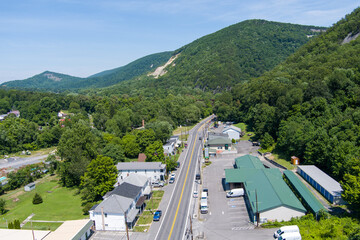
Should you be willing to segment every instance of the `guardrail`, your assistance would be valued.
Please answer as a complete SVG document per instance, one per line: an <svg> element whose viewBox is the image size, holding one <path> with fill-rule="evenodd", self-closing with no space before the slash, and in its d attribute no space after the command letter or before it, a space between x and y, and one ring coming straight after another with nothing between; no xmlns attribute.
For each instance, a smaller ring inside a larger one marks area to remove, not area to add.
<svg viewBox="0 0 360 240"><path fill-rule="evenodd" d="M266 160L276 166L285 170L287 170L287 168L280 164L264 156L265 160Z"/></svg>

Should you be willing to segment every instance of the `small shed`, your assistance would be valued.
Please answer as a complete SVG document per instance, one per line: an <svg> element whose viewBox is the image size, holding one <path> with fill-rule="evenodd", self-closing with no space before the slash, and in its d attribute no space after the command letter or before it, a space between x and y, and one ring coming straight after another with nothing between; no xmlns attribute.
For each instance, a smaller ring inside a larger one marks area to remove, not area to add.
<svg viewBox="0 0 360 240"><path fill-rule="evenodd" d="M33 182L31 183L30 183L25 186L24 187L24 191L28 192L34 190L35 188L35 183Z"/></svg>
<svg viewBox="0 0 360 240"><path fill-rule="evenodd" d="M294 156L292 156L291 159L291 163L294 165L299 165L300 163L300 159L298 157Z"/></svg>

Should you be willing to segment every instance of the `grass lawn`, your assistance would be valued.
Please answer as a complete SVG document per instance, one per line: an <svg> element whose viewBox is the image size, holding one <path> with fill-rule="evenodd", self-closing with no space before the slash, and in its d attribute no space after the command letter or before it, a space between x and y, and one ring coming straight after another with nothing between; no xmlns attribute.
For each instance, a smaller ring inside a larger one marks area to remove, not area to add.
<svg viewBox="0 0 360 240"><path fill-rule="evenodd" d="M270 157L270 159L280 164L290 170L292 170L296 167L290 162L285 160L286 159L281 159L278 154L274 153L271 153L272 157Z"/></svg>
<svg viewBox="0 0 360 240"><path fill-rule="evenodd" d="M36 222L29 222L21 229L30 229L45 230L49 230L53 231L57 229L62 223L56 223L48 222L50 223Z"/></svg>
<svg viewBox="0 0 360 240"><path fill-rule="evenodd" d="M81 201L80 196L76 194L78 190L74 189L70 189L59 186L56 176L51 176L47 175L38 182L37 181L35 190L26 193L22 188L9 192L1 197L6 200L6 208L8 212L0 217L0 228L7 228L6 224L6 220L11 221L17 219L21 222L27 218L32 213L34 213L33 220L40 220L61 221L82 219L86 217L82 214ZM36 193L40 194L43 200L43 203L36 205L32 204L32 200L35 194ZM45 226L50 226L49 223L34 223L33 225L42 229Z"/></svg>
<svg viewBox="0 0 360 240"><path fill-rule="evenodd" d="M255 136L255 133L250 131L247 130L249 130L247 124L243 123L238 123L233 125L239 128L244 132L245 132L245 135L243 137L242 136L240 140L244 140L248 141L249 140ZM250 136L247 134L251 134Z"/></svg>
<svg viewBox="0 0 360 240"><path fill-rule="evenodd" d="M136 223L136 226L134 227L134 231L139 232L149 231L148 230L153 220L153 215L158 208L162 198L164 194L164 190L156 190L158 191L153 191L152 197L151 199L146 201L146 207L142 214L139 218ZM141 225L146 225L149 224L148 226L138 226Z"/></svg>

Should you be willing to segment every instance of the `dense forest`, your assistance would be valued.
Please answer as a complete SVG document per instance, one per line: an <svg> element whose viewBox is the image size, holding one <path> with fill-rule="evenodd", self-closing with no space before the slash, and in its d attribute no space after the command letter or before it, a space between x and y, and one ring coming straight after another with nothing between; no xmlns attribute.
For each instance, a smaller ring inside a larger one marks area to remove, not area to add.
<svg viewBox="0 0 360 240"><path fill-rule="evenodd" d="M215 103L214 110L221 120L245 121L256 133L256 137L266 146L276 141L275 151L287 159L294 155L300 158L302 164L315 164L338 180L343 181L344 197L359 210L360 204L359 192L360 170L359 165L360 137L360 38L354 39L349 38L360 32L360 7L318 37L303 46L283 63L258 78L237 85L229 91L217 96Z"/></svg>

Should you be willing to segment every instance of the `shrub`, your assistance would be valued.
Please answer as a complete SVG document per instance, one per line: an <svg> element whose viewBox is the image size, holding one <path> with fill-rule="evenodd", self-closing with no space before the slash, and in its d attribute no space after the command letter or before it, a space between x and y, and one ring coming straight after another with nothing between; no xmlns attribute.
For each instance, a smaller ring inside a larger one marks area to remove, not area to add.
<svg viewBox="0 0 360 240"><path fill-rule="evenodd" d="M4 214L6 212L6 208L5 210L6 206L6 203L4 199L0 199L0 214Z"/></svg>
<svg viewBox="0 0 360 240"><path fill-rule="evenodd" d="M13 222L9 222L8 225L8 229L14 229L14 225Z"/></svg>
<svg viewBox="0 0 360 240"><path fill-rule="evenodd" d="M21 229L20 225L20 221L18 220L14 220L14 224L12 225L14 225L14 229Z"/></svg>
<svg viewBox="0 0 360 240"><path fill-rule="evenodd" d="M39 204L43 202L43 200L41 196L37 193L36 193L33 199L32 203L35 204Z"/></svg>

